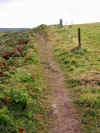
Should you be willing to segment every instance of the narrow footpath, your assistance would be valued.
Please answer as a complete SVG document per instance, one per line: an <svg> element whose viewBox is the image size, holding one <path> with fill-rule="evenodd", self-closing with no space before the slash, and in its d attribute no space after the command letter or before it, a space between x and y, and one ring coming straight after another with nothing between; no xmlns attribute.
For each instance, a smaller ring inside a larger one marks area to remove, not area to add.
<svg viewBox="0 0 100 133"><path fill-rule="evenodd" d="M44 70L44 79L48 81L47 84L49 90L50 88L51 93L48 98L50 100L51 104L52 111L53 113L49 114L55 116L54 122L53 120L52 122L52 126L51 131L48 132L51 133L82 133L81 131L80 124L79 120L77 118L78 116L76 111L74 107L70 98L69 97L69 93L67 89L64 84L64 77L62 73L62 71L59 67L59 66L56 62L53 57L53 43L50 41L45 40L42 36L39 35L39 42L38 46L39 52L39 56L41 63L42 66Z"/></svg>

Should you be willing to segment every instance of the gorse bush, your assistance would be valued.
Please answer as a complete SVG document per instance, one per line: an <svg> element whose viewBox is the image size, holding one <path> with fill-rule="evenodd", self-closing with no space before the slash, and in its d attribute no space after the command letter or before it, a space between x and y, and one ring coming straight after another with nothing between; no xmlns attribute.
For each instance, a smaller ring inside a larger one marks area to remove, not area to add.
<svg viewBox="0 0 100 133"><path fill-rule="evenodd" d="M47 25L43 24L40 25L32 30L36 33L37 33L42 31L46 29L47 27Z"/></svg>
<svg viewBox="0 0 100 133"><path fill-rule="evenodd" d="M46 26L48 25L42 24L39 26L40 30L42 30L48 27Z"/></svg>
<svg viewBox="0 0 100 133"><path fill-rule="evenodd" d="M9 96L10 98L10 105L11 103L10 107L15 109L16 111L19 110L24 110L26 108L27 104L28 95L27 92L24 91L20 92L22 91L18 91L15 89L11 89Z"/></svg>
<svg viewBox="0 0 100 133"><path fill-rule="evenodd" d="M17 129L13 122L8 114L7 109L5 108L1 109L0 110L0 132L1 132L5 133L3 132L7 133L5 132L17 133Z"/></svg>

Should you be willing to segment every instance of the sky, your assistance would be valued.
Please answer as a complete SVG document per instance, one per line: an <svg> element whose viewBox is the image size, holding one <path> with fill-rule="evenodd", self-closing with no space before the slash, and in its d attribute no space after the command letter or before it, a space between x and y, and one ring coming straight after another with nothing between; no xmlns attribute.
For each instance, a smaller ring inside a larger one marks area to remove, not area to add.
<svg viewBox="0 0 100 133"><path fill-rule="evenodd" d="M48 25L53 24L57 24L59 23L59 19L63 19L63 21L65 25L70 24L90 23L95 22L100 22L100 0L0 0L0 28L12 28L10 27L19 28L32 28L41 24L46 24Z"/></svg>

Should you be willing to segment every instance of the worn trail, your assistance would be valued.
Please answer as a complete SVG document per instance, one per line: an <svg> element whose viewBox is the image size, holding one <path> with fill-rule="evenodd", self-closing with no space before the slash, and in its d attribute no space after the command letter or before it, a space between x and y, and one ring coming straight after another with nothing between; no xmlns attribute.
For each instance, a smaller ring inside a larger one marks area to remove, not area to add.
<svg viewBox="0 0 100 133"><path fill-rule="evenodd" d="M80 127L80 123L77 118L77 114L75 109L70 98L69 99L69 94L67 89L65 88L64 81L64 77L61 70L58 65L57 66L55 59L54 61L52 53L53 47L53 43L49 41L47 41L43 38L40 35L39 38L40 39L39 46L39 54L40 60L44 70L44 79L48 81L47 83L48 87L51 91L51 93L49 97L48 97L51 103L51 107L53 111L53 113L49 114L55 116L55 120L53 121L52 122L52 126L51 131L48 132L50 133L82 133Z"/></svg>

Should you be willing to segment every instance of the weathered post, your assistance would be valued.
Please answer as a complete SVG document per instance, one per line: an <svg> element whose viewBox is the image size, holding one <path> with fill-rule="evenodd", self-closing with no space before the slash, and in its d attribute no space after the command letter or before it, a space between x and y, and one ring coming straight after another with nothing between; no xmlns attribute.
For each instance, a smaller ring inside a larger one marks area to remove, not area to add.
<svg viewBox="0 0 100 133"><path fill-rule="evenodd" d="M72 25L69 25L69 28L72 28Z"/></svg>
<svg viewBox="0 0 100 133"><path fill-rule="evenodd" d="M63 21L64 20L60 19L60 26L63 27Z"/></svg>
<svg viewBox="0 0 100 133"><path fill-rule="evenodd" d="M78 29L78 48L81 48L81 44L82 46L81 41L81 31L79 27Z"/></svg>

